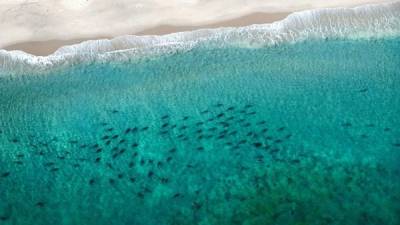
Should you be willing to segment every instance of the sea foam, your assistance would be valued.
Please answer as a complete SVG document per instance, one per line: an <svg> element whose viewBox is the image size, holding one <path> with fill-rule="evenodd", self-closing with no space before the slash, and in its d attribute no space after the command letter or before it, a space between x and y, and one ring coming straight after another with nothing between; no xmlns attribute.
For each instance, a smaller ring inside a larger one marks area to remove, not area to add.
<svg viewBox="0 0 400 225"><path fill-rule="evenodd" d="M204 45L215 47L226 47L233 46L249 48L254 48L285 43L293 43L310 39L321 39L344 38L348 39L371 38L385 38L396 37L400 35L400 1L388 3L366 5L353 8L337 8L310 10L293 13L283 20L269 24L259 24L242 27L228 27L213 29L202 29L194 31L182 32L159 36L153 35L142 36L128 35L110 39L92 40L73 45L61 47L54 53L48 56L36 56L20 51L12 51L0 50L0 75L7 73L22 73L33 70L38 72L62 66L77 64L84 62L133 59L138 57L159 55L189 50L197 46Z"/></svg>

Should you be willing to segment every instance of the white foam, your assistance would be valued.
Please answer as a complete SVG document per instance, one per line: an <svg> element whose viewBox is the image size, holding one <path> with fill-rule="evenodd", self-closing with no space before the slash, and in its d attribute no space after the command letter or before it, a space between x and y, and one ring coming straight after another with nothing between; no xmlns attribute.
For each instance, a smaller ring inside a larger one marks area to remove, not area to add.
<svg viewBox="0 0 400 225"><path fill-rule="evenodd" d="M0 71L8 71L19 72L35 70L40 71L65 65L69 65L87 61L122 60L151 55L166 54L170 52L189 50L198 45L205 44L217 47L235 46L251 48L288 42L292 43L309 39L340 38L380 38L400 36L400 1L389 3L365 5L353 8L342 8L311 10L293 13L284 20L269 24L254 25L243 27L229 27L214 29L204 29L186 32L182 32L159 36L140 36L128 35L110 39L95 40L83 42L79 44L61 47L53 54L45 57L32 55L21 51L12 51L0 50Z"/></svg>

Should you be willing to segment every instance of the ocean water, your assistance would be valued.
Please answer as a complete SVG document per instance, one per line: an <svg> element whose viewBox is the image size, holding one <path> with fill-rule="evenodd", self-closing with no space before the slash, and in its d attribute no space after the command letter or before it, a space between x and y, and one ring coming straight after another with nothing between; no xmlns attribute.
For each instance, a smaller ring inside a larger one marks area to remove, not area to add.
<svg viewBox="0 0 400 225"><path fill-rule="evenodd" d="M93 224L100 225L141 224L146 225L183 224L298 224L360 224L398 225L400 221L400 38L395 38L363 40L330 39L309 41L259 48L211 48L204 45L185 51L122 62L117 61L84 63L48 71L44 74L34 72L10 76L4 71L0 79L0 224Z"/></svg>

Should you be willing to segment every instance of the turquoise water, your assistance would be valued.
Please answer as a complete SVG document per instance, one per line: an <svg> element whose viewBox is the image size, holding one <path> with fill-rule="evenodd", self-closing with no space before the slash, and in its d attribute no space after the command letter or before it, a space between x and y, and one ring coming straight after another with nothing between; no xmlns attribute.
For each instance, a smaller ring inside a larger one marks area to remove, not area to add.
<svg viewBox="0 0 400 225"><path fill-rule="evenodd" d="M363 224L400 224L400 39L382 39L378 40L338 40L314 41L255 49L231 48L211 49L203 46L188 51L155 58L120 63L114 62L79 65L39 75L34 73L11 77L3 76L0 80L0 224L119 224L219 224Z"/></svg>

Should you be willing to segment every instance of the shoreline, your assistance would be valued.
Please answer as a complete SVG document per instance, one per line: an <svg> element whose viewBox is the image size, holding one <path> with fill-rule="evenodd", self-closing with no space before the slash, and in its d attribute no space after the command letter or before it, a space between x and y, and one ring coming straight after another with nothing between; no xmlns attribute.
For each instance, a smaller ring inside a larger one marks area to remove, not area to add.
<svg viewBox="0 0 400 225"><path fill-rule="evenodd" d="M104 60L112 58L129 58L135 56L160 54L179 49L189 49L200 43L210 42L251 48L288 42L292 43L306 39L347 38L374 38L400 36L400 19L398 15L400 8L400 1L391 1L378 4L367 4L359 6L316 9L297 11L290 13L255 13L234 19L203 25L184 26L162 25L140 31L132 35L103 36L75 39L24 42L9 46L5 49L0 49L0 66L12 68L17 62L24 63L19 67L55 67L64 63L69 60L75 61L100 59ZM39 53L43 53L41 57Z"/></svg>
<svg viewBox="0 0 400 225"><path fill-rule="evenodd" d="M208 29L224 27L240 27L255 24L260 24L271 23L283 20L292 13L288 12L272 13L255 12L248 15L242 16L234 19L216 22L204 25L192 26L161 25L134 33L133 35L143 36L150 35L163 35L187 31L191 31L201 29ZM69 45L78 44L85 41L103 39L109 39L116 38L113 36L95 36L88 38L83 38L67 40L56 40L40 41L24 42L6 46L2 49L9 51L19 50L36 56L49 56L61 47Z"/></svg>
<svg viewBox="0 0 400 225"><path fill-rule="evenodd" d="M0 48L8 51L17 50L36 56L49 56L61 47L80 43L88 40L111 39L128 35L137 35L141 37L148 35L157 35L172 34L178 32L212 28L241 27L256 24L267 24L278 21L282 21L285 17L292 14L311 10L348 9L370 5L399 2L396 0L355 0L351 1L339 0L333 0L328 2L320 0L301 0L293 2L285 2L273 0L267 2L259 1L250 2L244 6L240 1L195 1L179 0L168 3L158 0L152 3L140 0L122 0L117 3L107 0L80 0L56 2L52 0L32 1L23 1L5 0L0 2L0 30L7 31L7 35L0 36Z"/></svg>

